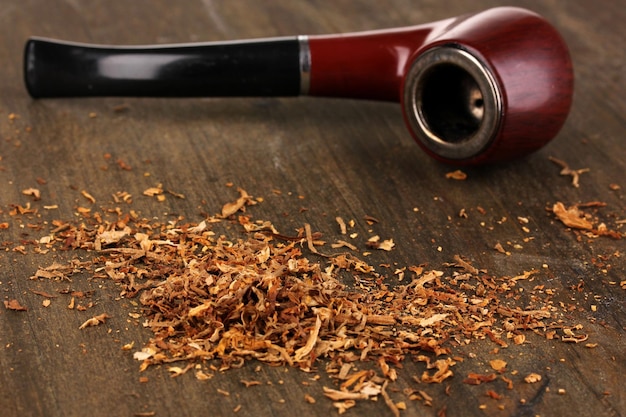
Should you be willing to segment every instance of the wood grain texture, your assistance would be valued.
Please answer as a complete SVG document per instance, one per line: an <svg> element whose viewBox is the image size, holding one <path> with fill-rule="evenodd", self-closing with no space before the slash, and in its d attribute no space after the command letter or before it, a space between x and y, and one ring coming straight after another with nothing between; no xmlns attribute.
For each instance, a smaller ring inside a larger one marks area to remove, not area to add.
<svg viewBox="0 0 626 417"><path fill-rule="evenodd" d="M269 219L287 235L307 222L326 237L338 236L335 216L356 220L356 230L362 238L375 234L396 241L394 251L372 253L371 264L413 265L425 263L435 269L459 254L494 275L516 275L532 269L540 269L532 284L555 290L554 303L570 309L567 319L582 324L595 348L550 341L531 334L526 346L511 346L494 355L495 344L485 340L458 350L465 358L447 385L417 385L410 377L423 373L424 365L407 359L391 394L396 401L404 400L402 388L421 388L434 398L432 407L409 401L405 416L435 416L445 405L448 416L513 416L626 415L625 291L619 287L626 273L624 239L590 238L566 229L547 209L555 203L604 202L607 206L588 211L624 233L626 153L623 144L626 127L626 55L624 51L626 10L615 2L565 2L530 0L512 2L541 13L560 30L571 49L576 77L574 107L562 131L549 146L525 159L501 166L465 169L469 179L457 182L444 177L452 169L427 157L411 139L397 104L314 98L272 99L129 99L31 100L22 83L22 46L29 35L111 44L205 41L285 35L334 33L418 24L502 4L497 1L374 1L328 2L238 1L75 1L5 0L0 8L0 211L0 223L9 222L9 229L0 229L0 291L4 300L17 299L30 309L23 313L0 308L0 407L4 416L125 416L154 412L156 416L230 415L241 404L239 415L279 416L337 414L331 402L321 396L321 386L333 384L321 369L316 374L249 364L200 383L190 374L171 379L164 367L138 373L138 363L120 346L133 341L138 347L151 335L127 314L138 310L131 300L119 299L114 283L78 278L64 283L28 280L38 268L76 255L64 252L20 254L15 248L42 235L31 224L74 218L77 207L91 205L80 193L84 189L96 198L95 208L111 201L111 193L126 191L134 196L132 208L148 218L201 220L206 213L214 214L242 188L266 200L251 211L255 219ZM495 356L505 359L517 372L515 390L507 391L501 381L487 387L462 384L468 372L485 372ZM68 298L58 296L47 309L33 290L55 293L60 287L93 292L89 312L67 311ZM577 189L548 157L564 160L574 169L587 168ZM144 189L158 185L186 196L182 200L170 195L162 204L141 195ZM349 414L374 416L389 413L382 401L358 404ZM80 324L94 312L112 315L106 325L78 331ZM38 209L35 215L9 216L15 204ZM518 382L531 371L544 376L538 385ZM40 202L21 193L32 186L42 191ZM488 388L504 394L501 402L486 397ZM240 380L260 380L262 385L245 388ZM370 227L362 220L367 214L380 220ZM492 249L498 243L511 253L509 257ZM315 405L304 401L305 393L317 398ZM519 224L518 217L528 218L528 224ZM59 205L54 211L43 205ZM463 208L469 217L458 216Z"/></svg>

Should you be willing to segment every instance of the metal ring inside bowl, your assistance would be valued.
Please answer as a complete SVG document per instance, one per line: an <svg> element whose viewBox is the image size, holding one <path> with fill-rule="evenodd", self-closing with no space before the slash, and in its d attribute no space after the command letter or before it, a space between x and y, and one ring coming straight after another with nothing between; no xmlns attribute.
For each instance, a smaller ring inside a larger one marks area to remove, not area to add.
<svg viewBox="0 0 626 417"><path fill-rule="evenodd" d="M422 53L413 63L406 77L403 104L409 126L413 132L416 139L429 150L443 158L457 160L471 158L485 149L496 136L502 116L502 96L494 77L488 67L469 52L454 45L447 45L434 47Z"/></svg>

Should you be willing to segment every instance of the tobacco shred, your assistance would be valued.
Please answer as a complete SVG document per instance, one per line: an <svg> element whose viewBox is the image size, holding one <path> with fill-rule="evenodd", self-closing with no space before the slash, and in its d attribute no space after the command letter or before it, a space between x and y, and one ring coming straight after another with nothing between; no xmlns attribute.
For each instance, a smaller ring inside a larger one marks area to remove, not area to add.
<svg viewBox="0 0 626 417"><path fill-rule="evenodd" d="M12 300L5 300L4 303L5 308L9 310L18 311L26 311L29 309L28 308L22 305L21 305L19 301L15 299L10 299Z"/></svg>
<svg viewBox="0 0 626 417"><path fill-rule="evenodd" d="M605 224L580 210L582 208L594 208L607 206L605 203L595 201L593 202L579 204L566 208L562 202L556 202L552 207L552 211L556 216L565 226L582 231L590 238L601 236L605 236L614 239L618 240L622 239L624 235L618 231L609 229Z"/></svg>
<svg viewBox="0 0 626 417"><path fill-rule="evenodd" d="M79 329L85 329L86 327L97 326L104 323L105 322L107 318L111 318L105 313L98 315L91 318L82 323Z"/></svg>
<svg viewBox="0 0 626 417"><path fill-rule="evenodd" d="M578 169L575 170L570 168L566 162L559 159L552 157L547 158L552 162L561 167L560 175L567 176L572 176L572 185L577 188L579 187L579 180L581 175L590 171L588 168Z"/></svg>
<svg viewBox="0 0 626 417"><path fill-rule="evenodd" d="M529 384L532 384L541 381L542 377L542 376L536 373L530 373L530 374L525 377L524 376L524 381Z"/></svg>
<svg viewBox="0 0 626 417"><path fill-rule="evenodd" d="M589 230L593 229L593 225L590 221L583 217L583 215L576 206L565 208L564 203L558 202L553 205L552 210L554 213L562 223L569 227L577 229Z"/></svg>
<svg viewBox="0 0 626 417"><path fill-rule="evenodd" d="M445 178L449 179L460 180L466 180L468 175L464 172L460 170L457 170L446 173Z"/></svg>
<svg viewBox="0 0 626 417"><path fill-rule="evenodd" d="M480 385L480 384L494 381L497 377L496 373L491 374L487 374L469 373L467 377L463 382L470 385Z"/></svg>

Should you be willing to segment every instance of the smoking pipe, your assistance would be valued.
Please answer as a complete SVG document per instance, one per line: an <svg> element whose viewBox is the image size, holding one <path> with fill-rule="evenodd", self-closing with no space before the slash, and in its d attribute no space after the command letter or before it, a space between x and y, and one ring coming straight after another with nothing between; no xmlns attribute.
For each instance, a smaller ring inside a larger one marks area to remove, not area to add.
<svg viewBox="0 0 626 417"><path fill-rule="evenodd" d="M307 95L391 101L400 102L406 124L417 143L430 155L444 162L464 165L503 161L531 153L549 142L560 130L570 109L573 92L573 69L567 46L556 30L538 14L519 8L503 7L412 27L341 34L271 38L239 41L143 46L102 46L33 38L26 43L24 68L26 85L31 97L140 96L164 97L285 96Z"/></svg>

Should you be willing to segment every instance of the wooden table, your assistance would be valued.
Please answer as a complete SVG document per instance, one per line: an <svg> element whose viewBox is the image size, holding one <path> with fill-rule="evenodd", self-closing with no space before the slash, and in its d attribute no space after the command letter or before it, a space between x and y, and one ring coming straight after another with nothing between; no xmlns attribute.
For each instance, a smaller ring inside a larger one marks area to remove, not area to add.
<svg viewBox="0 0 626 417"><path fill-rule="evenodd" d="M497 1L408 2L404 0L335 2L237 1L27 1L5 0L0 10L2 76L0 80L0 236L0 289L4 302L15 300L28 311L0 308L0 410L3 416L262 415L282 416L336 414L332 401L323 397L322 386L338 388L324 371L324 359L313 374L287 367L258 366L253 360L241 369L212 372L213 378L200 382L191 372L173 379L163 365L140 372L132 354L151 336L140 318L132 317L136 301L119 297L119 288L113 282L78 274L70 282L30 278L41 267L73 258L89 259L94 253L53 251L36 253L46 246L35 242L54 228L53 220L78 221L81 207L96 211L114 204L111 195L125 190L133 202L122 207L163 223L181 217L196 223L236 198L238 186L264 202L249 209L255 219L270 219L283 234L294 235L306 222L329 243L342 237L334 217L355 221L353 244L363 253L367 237L378 235L396 242L393 251L371 251L367 261L382 268L390 283L397 279L394 268L423 264L432 269L444 268L457 255L494 276L516 276L535 269L532 279L519 281L519 287L532 294L550 292L555 314L588 339L581 343L566 343L529 332L525 344L504 348L487 339L452 348L454 357L463 358L453 369L455 375L440 384L416 383L426 366L408 357L387 390L393 401L407 404L401 415L496 416L626 416L626 362L625 239L594 237L565 227L551 211L554 204L593 203L580 209L623 237L625 212L626 55L624 51L626 10L615 2L550 2L531 0L512 2L541 13L560 30L571 48L576 74L575 101L567 124L552 143L531 156L506 165L463 169L468 179L459 182L445 176L455 169L432 160L417 147L406 130L397 104L322 98L149 99L106 98L33 100L26 93L22 79L22 48L27 37L34 35L105 44L149 44L343 32L412 25L499 5ZM515 383L510 391L502 379L476 386L463 383L469 373L491 373L490 361L497 358L508 362L503 375ZM377 401L360 401L347 415L383 415L390 412L380 395ZM68 310L69 297L59 290L93 291L90 298L77 299L88 311ZM566 162L574 170L581 170L578 188L550 157ZM78 330L87 318L104 312L110 316L104 325ZM404 389L421 390L432 397L432 406L407 398ZM162 185L165 201L143 195L144 190ZM523 382L531 372L543 376L537 384ZM261 382L247 388L241 380ZM121 346L133 342L135 347L127 352ZM365 215L378 220L368 225Z"/></svg>

